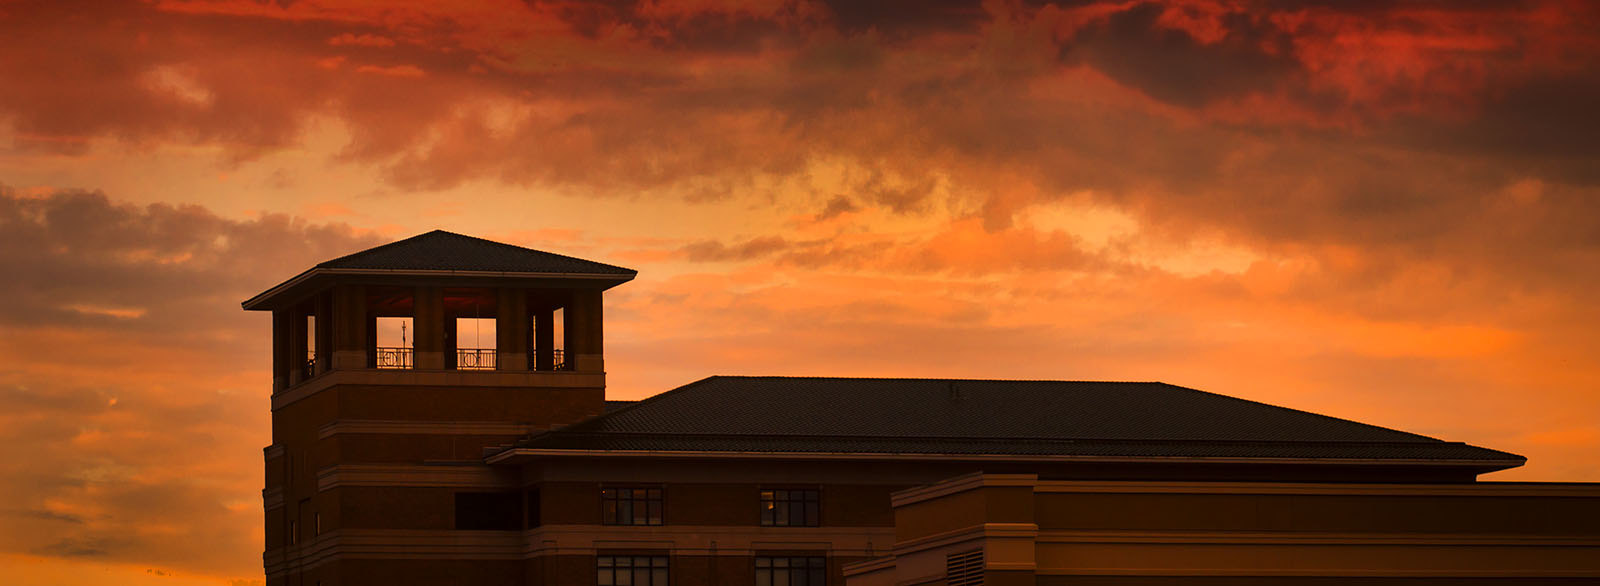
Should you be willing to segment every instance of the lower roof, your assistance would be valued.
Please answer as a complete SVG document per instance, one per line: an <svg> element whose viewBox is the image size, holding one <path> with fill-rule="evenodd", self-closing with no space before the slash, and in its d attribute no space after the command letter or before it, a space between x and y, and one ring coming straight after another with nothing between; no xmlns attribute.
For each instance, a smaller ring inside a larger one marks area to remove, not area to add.
<svg viewBox="0 0 1600 586"><path fill-rule="evenodd" d="M513 446L519 454L621 452L820 454L939 454L981 456L1267 460L1465 464L1485 470L1520 466L1526 459L1514 454L1157 382L1122 382L712 376L576 424L533 436Z"/></svg>

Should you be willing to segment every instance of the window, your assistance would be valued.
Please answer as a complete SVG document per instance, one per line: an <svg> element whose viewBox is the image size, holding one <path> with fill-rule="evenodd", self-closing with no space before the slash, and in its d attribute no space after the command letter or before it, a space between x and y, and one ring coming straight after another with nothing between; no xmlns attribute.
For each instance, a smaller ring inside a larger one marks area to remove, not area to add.
<svg viewBox="0 0 1600 586"><path fill-rule="evenodd" d="M456 319L456 368L460 370L495 370L497 363L497 320L493 318L471 318L461 317Z"/></svg>
<svg viewBox="0 0 1600 586"><path fill-rule="evenodd" d="M313 513L314 531L314 536L319 536L322 532L322 526L320 517L320 513Z"/></svg>
<svg viewBox="0 0 1600 586"><path fill-rule="evenodd" d="M612 488L602 488L602 523L608 525L663 525L663 491L659 488Z"/></svg>
<svg viewBox="0 0 1600 586"><path fill-rule="evenodd" d="M410 369L414 367L413 358L413 346L414 340L413 317L376 317L374 326L375 344L371 367L382 369Z"/></svg>
<svg viewBox="0 0 1600 586"><path fill-rule="evenodd" d="M756 586L826 586L826 563L824 557L755 557Z"/></svg>
<svg viewBox="0 0 1600 586"><path fill-rule="evenodd" d="M819 491L814 489L765 489L760 492L761 508L761 526L808 526L813 527L819 525Z"/></svg>
<svg viewBox="0 0 1600 586"><path fill-rule="evenodd" d="M520 530L523 517L521 492L495 493L455 493L455 528L459 530Z"/></svg>
<svg viewBox="0 0 1600 586"><path fill-rule="evenodd" d="M984 582L984 562L982 549L958 554L947 554L947 560L946 583L950 586L981 586Z"/></svg>
<svg viewBox="0 0 1600 586"><path fill-rule="evenodd" d="M298 543L298 529L296 521L290 519L289 524L289 544L293 545Z"/></svg>
<svg viewBox="0 0 1600 586"><path fill-rule="evenodd" d="M664 586L668 584L669 569L667 556L609 556L603 555L597 557L599 586Z"/></svg>

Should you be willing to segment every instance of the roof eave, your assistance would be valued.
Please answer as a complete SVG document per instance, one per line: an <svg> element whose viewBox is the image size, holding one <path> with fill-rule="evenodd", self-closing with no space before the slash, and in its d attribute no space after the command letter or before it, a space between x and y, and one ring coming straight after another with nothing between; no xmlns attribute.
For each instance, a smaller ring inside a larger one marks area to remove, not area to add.
<svg viewBox="0 0 1600 586"><path fill-rule="evenodd" d="M1124 456L973 454L863 452L768 452L734 451L646 450L605 450L510 448L484 458L487 464L512 464L545 457L616 457L754 459L852 460L861 461L906 460L1115 463L1169 463L1309 465L1413 466L1470 468L1481 470L1480 474L1514 468L1525 464L1526 458L1494 460L1458 459L1314 458L1151 456L1138 457Z"/></svg>
<svg viewBox="0 0 1600 586"><path fill-rule="evenodd" d="M241 303L244 310L275 310L282 304L274 303L278 298L317 278L327 276L378 276L488 278L511 279L552 279L585 280L604 284L603 290L630 281L636 277L637 271L620 274L590 273L558 273L503 271L433 270L399 269L367 269L314 267L259 294Z"/></svg>

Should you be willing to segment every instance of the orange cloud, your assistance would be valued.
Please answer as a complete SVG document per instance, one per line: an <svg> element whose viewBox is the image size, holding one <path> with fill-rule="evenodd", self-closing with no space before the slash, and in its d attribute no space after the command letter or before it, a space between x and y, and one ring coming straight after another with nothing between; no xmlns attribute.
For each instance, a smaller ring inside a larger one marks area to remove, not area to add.
<svg viewBox="0 0 1600 586"><path fill-rule="evenodd" d="M5 3L0 28L0 178L0 216L0 400L0 501L17 503L0 528L0 552L44 569L105 562L122 572L259 577L258 459L267 415L251 397L264 379L264 327L232 305L273 281L353 249L438 226L603 260L638 264L642 277L608 296L608 377L615 395L635 398L713 373L1157 379L1508 449L1533 459L1507 478L1600 479L1590 414L1598 411L1594 303L1600 263L1600 116L1599 14L1590 2L1390 3L1217 1L1035 3L685 2L597 3L494 1L394 5L339 1L172 0L83 6L46 2ZM90 191L116 181L133 194Z"/></svg>

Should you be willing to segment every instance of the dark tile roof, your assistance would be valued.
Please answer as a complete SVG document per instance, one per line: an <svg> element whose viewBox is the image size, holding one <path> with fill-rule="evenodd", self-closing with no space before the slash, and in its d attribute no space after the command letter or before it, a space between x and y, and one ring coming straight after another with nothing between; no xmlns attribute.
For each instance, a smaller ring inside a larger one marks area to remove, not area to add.
<svg viewBox="0 0 1600 586"><path fill-rule="evenodd" d="M762 377L715 376L681 387L581 423L528 438L517 447L541 449L1054 455L1149 457L1199 457L1521 461L1521 456L1163 383L1149 382L1110 382Z"/></svg>
<svg viewBox="0 0 1600 586"><path fill-rule="evenodd" d="M630 406L638 403L638 401L632 400L606 400L604 403L604 410L607 414Z"/></svg>
<svg viewBox="0 0 1600 586"><path fill-rule="evenodd" d="M611 275L631 277L636 274L634 270L552 253L487 240L440 230L436 230L317 264L317 268L342 269L482 271L524 273Z"/></svg>

